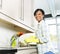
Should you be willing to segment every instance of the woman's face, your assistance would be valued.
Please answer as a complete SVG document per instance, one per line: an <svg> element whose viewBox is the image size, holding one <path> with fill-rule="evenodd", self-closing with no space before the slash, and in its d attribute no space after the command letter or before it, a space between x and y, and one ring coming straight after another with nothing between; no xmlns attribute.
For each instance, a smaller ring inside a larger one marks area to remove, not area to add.
<svg viewBox="0 0 60 54"><path fill-rule="evenodd" d="M44 15L43 15L41 11L40 11L36 12L36 13L35 17L38 22L41 22L39 21L43 20Z"/></svg>

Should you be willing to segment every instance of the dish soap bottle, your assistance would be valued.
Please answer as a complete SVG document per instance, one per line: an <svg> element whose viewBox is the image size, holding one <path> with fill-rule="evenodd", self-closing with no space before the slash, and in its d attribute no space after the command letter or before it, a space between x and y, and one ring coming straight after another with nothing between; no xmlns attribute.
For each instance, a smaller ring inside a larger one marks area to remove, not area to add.
<svg viewBox="0 0 60 54"><path fill-rule="evenodd" d="M23 32L17 32L19 33L15 34L12 36L10 41L12 42L10 44L12 48L19 47L20 43L19 45L19 38L22 34L23 36Z"/></svg>

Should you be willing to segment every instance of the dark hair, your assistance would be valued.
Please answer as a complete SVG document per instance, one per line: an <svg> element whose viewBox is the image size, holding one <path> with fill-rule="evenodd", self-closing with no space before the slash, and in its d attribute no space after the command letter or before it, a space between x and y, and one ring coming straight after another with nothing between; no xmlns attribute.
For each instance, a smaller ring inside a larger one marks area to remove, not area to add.
<svg viewBox="0 0 60 54"><path fill-rule="evenodd" d="M34 13L34 17L38 11L41 11L44 16L45 14L45 13L43 9L36 9Z"/></svg>

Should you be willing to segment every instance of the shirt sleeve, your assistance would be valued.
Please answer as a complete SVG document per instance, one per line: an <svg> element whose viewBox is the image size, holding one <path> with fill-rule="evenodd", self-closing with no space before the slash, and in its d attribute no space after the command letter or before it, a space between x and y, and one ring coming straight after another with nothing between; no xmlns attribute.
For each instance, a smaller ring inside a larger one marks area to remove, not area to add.
<svg viewBox="0 0 60 54"><path fill-rule="evenodd" d="M48 25L44 23L41 25L41 29L43 40L44 42L48 42L49 40L49 35L50 37L49 32Z"/></svg>

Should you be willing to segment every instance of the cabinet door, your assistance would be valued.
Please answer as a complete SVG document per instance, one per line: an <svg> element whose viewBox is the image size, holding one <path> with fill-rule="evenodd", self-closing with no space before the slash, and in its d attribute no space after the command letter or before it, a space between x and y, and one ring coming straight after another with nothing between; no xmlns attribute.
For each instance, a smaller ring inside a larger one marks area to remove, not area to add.
<svg viewBox="0 0 60 54"><path fill-rule="evenodd" d="M20 20L21 16L21 0L2 0L2 12L12 18L18 20Z"/></svg>
<svg viewBox="0 0 60 54"><path fill-rule="evenodd" d="M33 5L33 0L24 0L24 23L29 26L31 26L32 18Z"/></svg>

